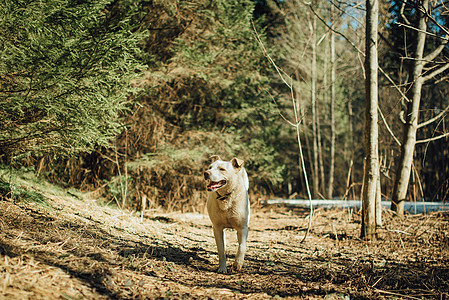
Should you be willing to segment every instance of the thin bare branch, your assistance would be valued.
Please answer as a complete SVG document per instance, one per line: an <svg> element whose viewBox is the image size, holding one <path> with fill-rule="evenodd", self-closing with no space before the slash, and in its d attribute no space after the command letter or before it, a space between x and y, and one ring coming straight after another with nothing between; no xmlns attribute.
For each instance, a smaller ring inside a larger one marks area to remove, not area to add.
<svg viewBox="0 0 449 300"><path fill-rule="evenodd" d="M429 62L436 58L442 51L446 46L449 41L449 29L443 26L430 14L428 9L425 9L422 5L418 5L414 4L412 6L420 11L435 25L442 31L445 33L444 37L425 31L426 35L433 36L442 40L441 44L433 51L422 59L426 62ZM423 77L425 81L430 79L435 76L447 69L447 67L436 72L432 73L427 76ZM421 31L419 29L409 25L411 23L405 24L398 23L400 25L417 31ZM405 5L406 1L402 4ZM445 3L440 4L444 5Z"/></svg>
<svg viewBox="0 0 449 300"><path fill-rule="evenodd" d="M418 140L417 139L416 144L422 143L425 143L433 141L444 138L449 136L449 132L446 133L441 135L426 139L422 140Z"/></svg>
<svg viewBox="0 0 449 300"><path fill-rule="evenodd" d="M408 0L404 0L402 3L400 11L400 14L404 21L409 25L411 24L407 18L406 17L404 13L405 8L407 1Z"/></svg>
<svg viewBox="0 0 449 300"><path fill-rule="evenodd" d="M447 35L449 35L449 31L448 28L445 27L440 24L439 23L429 12L427 9L426 9L421 5L415 5L415 8L419 10L426 15L426 16L429 20Z"/></svg>
<svg viewBox="0 0 449 300"><path fill-rule="evenodd" d="M278 109L278 113L284 121L285 121L290 125L294 127L298 126L298 125L300 122L300 120L298 124L296 124L287 119L282 113L279 108L279 106L277 102L271 93L267 90L266 91L276 105L277 111Z"/></svg>
<svg viewBox="0 0 449 300"><path fill-rule="evenodd" d="M255 27L254 23L252 23L253 27L253 32L265 55L277 71L279 75L283 81L289 88L291 93L291 97L292 103L295 119L296 124L293 124L296 130L299 153L307 191L309 199L310 211L308 226L307 230L301 242L301 243L305 241L310 230L312 225L313 211L312 198L309 185L304 158L300 136L300 121L296 107L293 84L293 78L287 75L286 75L284 71L279 68L268 53L260 38L260 37ZM285 74L287 78L291 80L289 84L281 74ZM291 122L288 123L292 124Z"/></svg>
<svg viewBox="0 0 449 300"><path fill-rule="evenodd" d="M427 31L423 31L413 26L406 24L398 22L396 24L400 25L398 26L406 27L406 28L414 30L418 32L422 32L429 36L432 36L446 41L447 43L447 39L446 37L442 37L438 35Z"/></svg>
<svg viewBox="0 0 449 300"><path fill-rule="evenodd" d="M445 115L449 110L449 106L446 107L446 108L437 115L434 117L428 120L417 125L417 128L420 128L428 125L436 121Z"/></svg>
<svg viewBox="0 0 449 300"><path fill-rule="evenodd" d="M425 76L422 77L424 81L427 81L442 73L448 69L449 69L449 63L448 63L443 66L439 68Z"/></svg>
<svg viewBox="0 0 449 300"><path fill-rule="evenodd" d="M438 9L438 8L442 7L446 8L446 4L448 4L449 2L449 1L443 1L443 2L435 6L434 9Z"/></svg>
<svg viewBox="0 0 449 300"><path fill-rule="evenodd" d="M393 138L398 145L401 146L401 144L400 142L396 137L386 121L382 112L380 108L381 107L378 107L378 111L387 130Z"/></svg>
<svg viewBox="0 0 449 300"><path fill-rule="evenodd" d="M285 76L290 79L291 79L289 75L288 75L281 69L277 66L269 54L260 38L260 37L256 30L254 22L252 20L253 32L255 37L263 52L270 62L275 68L282 81L291 89L292 89L292 86L287 81L284 77Z"/></svg>
<svg viewBox="0 0 449 300"><path fill-rule="evenodd" d="M423 58L426 61L431 61L435 59L442 51L446 46L449 40L447 34L442 40L441 44L433 51L429 54Z"/></svg>
<svg viewBox="0 0 449 300"><path fill-rule="evenodd" d="M344 34L333 28L323 20L319 14L314 11L313 7L309 6L310 9L321 22L332 31L334 32L345 39L356 51L364 57L365 57L365 53L361 50L350 40ZM379 70L387 79L405 100L405 101L410 102L408 98L404 93L391 78L379 65L378 68Z"/></svg>

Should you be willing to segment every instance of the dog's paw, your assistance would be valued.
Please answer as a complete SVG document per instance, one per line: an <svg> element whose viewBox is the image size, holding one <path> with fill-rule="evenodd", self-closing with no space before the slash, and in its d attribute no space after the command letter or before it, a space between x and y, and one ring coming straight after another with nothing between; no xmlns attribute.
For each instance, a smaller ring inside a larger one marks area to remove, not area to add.
<svg viewBox="0 0 449 300"><path fill-rule="evenodd" d="M235 261L233 264L233 268L232 266L233 271L240 272L243 266L244 266L244 262Z"/></svg>
<svg viewBox="0 0 449 300"><path fill-rule="evenodd" d="M217 273L224 274L228 273L227 272L227 268L226 266L222 267L222 266L218 268Z"/></svg>

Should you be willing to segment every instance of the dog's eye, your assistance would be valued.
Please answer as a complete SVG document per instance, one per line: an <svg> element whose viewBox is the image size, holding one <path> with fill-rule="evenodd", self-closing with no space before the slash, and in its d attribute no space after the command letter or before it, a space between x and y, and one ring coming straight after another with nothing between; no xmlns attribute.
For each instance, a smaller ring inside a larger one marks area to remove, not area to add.
<svg viewBox="0 0 449 300"><path fill-rule="evenodd" d="M221 171L226 171L226 169L221 167L218 169Z"/></svg>

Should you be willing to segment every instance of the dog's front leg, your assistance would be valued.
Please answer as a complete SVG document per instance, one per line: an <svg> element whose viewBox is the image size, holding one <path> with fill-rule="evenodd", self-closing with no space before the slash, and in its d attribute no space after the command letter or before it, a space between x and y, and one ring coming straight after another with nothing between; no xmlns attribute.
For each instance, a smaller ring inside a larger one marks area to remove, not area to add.
<svg viewBox="0 0 449 300"><path fill-rule="evenodd" d="M214 227L214 235L217 247L219 259L219 264L218 273L227 273L226 258L225 250L226 246L224 228L219 228L215 226Z"/></svg>
<svg viewBox="0 0 449 300"><path fill-rule="evenodd" d="M246 243L248 235L248 227L244 227L244 228L237 230L237 234L238 240L239 245L235 261L233 265L233 269L234 269L239 272L244 265L244 258L246 250Z"/></svg>

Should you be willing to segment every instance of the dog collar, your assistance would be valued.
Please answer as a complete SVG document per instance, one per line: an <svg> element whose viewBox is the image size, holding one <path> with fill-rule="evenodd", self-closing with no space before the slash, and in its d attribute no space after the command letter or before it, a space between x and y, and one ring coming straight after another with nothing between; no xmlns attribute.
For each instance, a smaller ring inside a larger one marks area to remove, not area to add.
<svg viewBox="0 0 449 300"><path fill-rule="evenodd" d="M221 195L217 192L219 191L216 192L218 196L216 199L222 201L226 200L231 194L231 192L229 193L223 194L225 195Z"/></svg>

